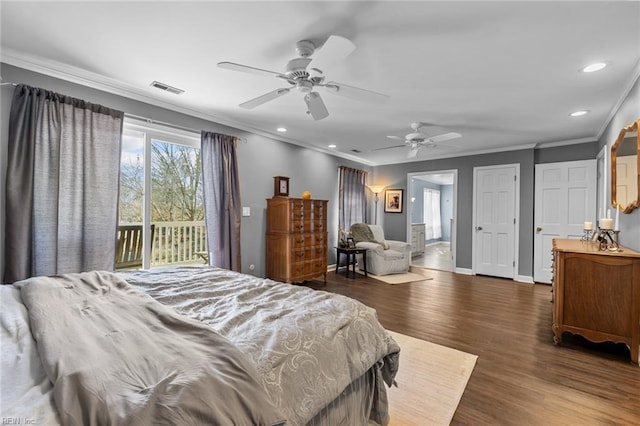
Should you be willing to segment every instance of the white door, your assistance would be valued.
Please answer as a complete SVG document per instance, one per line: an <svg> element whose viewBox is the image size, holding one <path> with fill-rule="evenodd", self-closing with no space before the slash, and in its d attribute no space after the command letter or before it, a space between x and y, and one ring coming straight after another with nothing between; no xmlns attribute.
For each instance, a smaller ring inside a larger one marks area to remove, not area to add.
<svg viewBox="0 0 640 426"><path fill-rule="evenodd" d="M490 167L474 168L475 221L474 268L474 273L509 278L515 278L516 226L516 199L517 169L515 165L506 167Z"/></svg>
<svg viewBox="0 0 640 426"><path fill-rule="evenodd" d="M596 180L597 160L586 160L569 162L541 164L535 165L535 195L534 222L536 226L534 240L534 282L550 283L552 275L552 243L554 238L581 238L583 234L583 226L586 221L592 222L596 226Z"/></svg>

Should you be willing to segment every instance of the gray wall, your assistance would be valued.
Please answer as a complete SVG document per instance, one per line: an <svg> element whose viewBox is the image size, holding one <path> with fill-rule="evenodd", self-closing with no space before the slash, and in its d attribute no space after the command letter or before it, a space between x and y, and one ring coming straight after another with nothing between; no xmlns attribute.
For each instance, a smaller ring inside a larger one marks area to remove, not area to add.
<svg viewBox="0 0 640 426"><path fill-rule="evenodd" d="M273 176L282 175L290 177L290 195L299 197L304 190L310 190L314 199L329 199L328 227L329 231L329 263L335 263L335 251L330 248L336 245L338 222L337 207L338 166L343 165L371 172L371 167L281 141L251 133L135 100L1 63L0 68L3 81L26 84L54 91L117 109L127 113L196 130L207 130L237 136L245 140L239 144L238 155L242 204L251 208L251 217L242 217L242 272L264 277L265 263L266 198L273 196ZM3 86L1 94L0 135L0 167L1 185L0 234L4 237L4 213L6 162L9 111L13 90L12 86ZM0 277L4 271L4 242L0 249ZM252 264L256 266L253 271L248 268Z"/></svg>
<svg viewBox="0 0 640 426"><path fill-rule="evenodd" d="M577 161L595 159L600 149L597 141L586 143L560 146L541 149L536 149L534 152L534 160L535 164L553 163L558 162Z"/></svg>
<svg viewBox="0 0 640 426"><path fill-rule="evenodd" d="M598 141L600 147L607 146L609 150L611 145L615 142L621 129L626 126L631 124L640 118L640 79L637 78L628 95L625 99ZM620 243L625 246L640 252L640 207L629 214L620 214L620 218L619 222L620 228ZM609 191L607 199L610 203L611 197Z"/></svg>
<svg viewBox="0 0 640 426"><path fill-rule="evenodd" d="M520 236L519 253L519 275L532 276L533 266L533 195L534 149L521 150L470 156L381 166L375 168L373 182L395 188L407 190L407 174L429 171L448 170L458 169L458 185L456 239L456 268L472 269L472 212L473 190L473 167L509 164L520 164L520 209L519 232ZM395 214L379 212L378 221L385 227L385 236L390 239L406 240L407 209L405 207L402 214Z"/></svg>

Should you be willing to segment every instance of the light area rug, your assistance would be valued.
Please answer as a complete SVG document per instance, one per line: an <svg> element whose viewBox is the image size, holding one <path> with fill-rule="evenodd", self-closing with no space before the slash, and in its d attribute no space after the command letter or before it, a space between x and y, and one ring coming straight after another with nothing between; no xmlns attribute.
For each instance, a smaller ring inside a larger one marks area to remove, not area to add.
<svg viewBox="0 0 640 426"><path fill-rule="evenodd" d="M399 284L412 283L418 281L432 280L433 278L423 274L409 271L409 272L402 274L377 275L371 274L367 274L367 276L387 284ZM355 270L360 274L363 275L365 273L358 269ZM418 272L424 270L423 268L417 268ZM416 270L412 265L412 269Z"/></svg>
<svg viewBox="0 0 640 426"><path fill-rule="evenodd" d="M396 380L398 387L393 386L387 390L390 412L390 426L396 426L449 425L453 417L476 363L478 356L394 332L388 331L401 348L398 374Z"/></svg>

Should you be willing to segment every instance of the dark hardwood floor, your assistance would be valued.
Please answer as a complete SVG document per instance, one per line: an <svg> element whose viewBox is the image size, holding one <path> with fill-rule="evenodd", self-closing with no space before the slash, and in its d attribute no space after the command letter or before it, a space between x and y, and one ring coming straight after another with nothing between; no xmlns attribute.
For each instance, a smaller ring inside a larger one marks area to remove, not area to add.
<svg viewBox="0 0 640 426"><path fill-rule="evenodd" d="M640 425L640 366L630 363L629 352L625 345L608 343L595 344L565 333L561 347L554 345L552 338L552 309L550 285L526 284L490 277L461 275L443 271L425 270L433 279L409 284L389 285L366 277L347 278L341 273L328 272L326 285L321 281L311 281L304 284L310 287L352 297L376 309L381 323L387 329L477 355L478 361L453 419L454 425Z"/></svg>

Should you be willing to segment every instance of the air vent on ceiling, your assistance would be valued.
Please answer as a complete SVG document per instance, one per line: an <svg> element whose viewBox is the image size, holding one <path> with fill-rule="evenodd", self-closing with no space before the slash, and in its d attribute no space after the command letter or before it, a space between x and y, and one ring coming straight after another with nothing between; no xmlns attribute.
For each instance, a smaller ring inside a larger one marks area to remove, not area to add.
<svg viewBox="0 0 640 426"><path fill-rule="evenodd" d="M174 94L179 94L177 95L184 93L184 90L156 81L151 82L151 86Z"/></svg>

